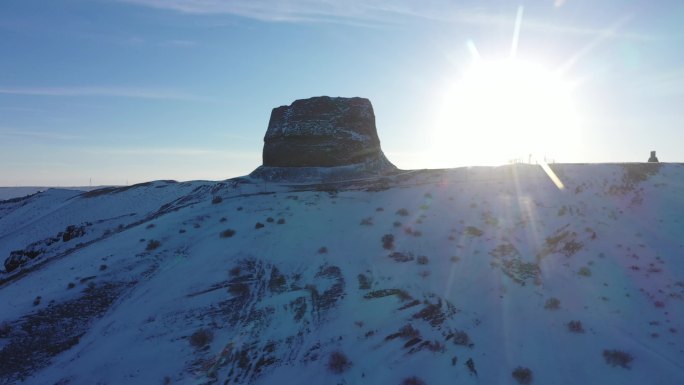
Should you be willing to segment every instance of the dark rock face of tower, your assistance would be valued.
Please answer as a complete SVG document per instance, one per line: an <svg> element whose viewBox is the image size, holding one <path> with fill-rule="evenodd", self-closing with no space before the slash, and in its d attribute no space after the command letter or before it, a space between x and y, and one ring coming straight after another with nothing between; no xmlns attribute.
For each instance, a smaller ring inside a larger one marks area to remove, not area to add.
<svg viewBox="0 0 684 385"><path fill-rule="evenodd" d="M291 105L273 108L264 141L263 156L263 166L270 167L332 167L366 163L381 158L386 161L382 152L375 125L375 118L372 106L369 100L364 98L347 98L323 96L294 101Z"/></svg>

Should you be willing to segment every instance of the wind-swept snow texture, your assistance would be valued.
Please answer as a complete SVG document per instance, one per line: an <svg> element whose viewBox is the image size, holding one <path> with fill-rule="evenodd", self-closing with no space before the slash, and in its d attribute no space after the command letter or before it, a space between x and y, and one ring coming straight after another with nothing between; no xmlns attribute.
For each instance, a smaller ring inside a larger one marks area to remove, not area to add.
<svg viewBox="0 0 684 385"><path fill-rule="evenodd" d="M552 165L565 187L560 191L537 165L404 172L387 177L317 185L288 184L245 178L216 182L159 182L87 192L51 190L23 199L0 202L0 256L5 268L0 277L0 384L573 384L684 384L684 166L680 164Z"/></svg>

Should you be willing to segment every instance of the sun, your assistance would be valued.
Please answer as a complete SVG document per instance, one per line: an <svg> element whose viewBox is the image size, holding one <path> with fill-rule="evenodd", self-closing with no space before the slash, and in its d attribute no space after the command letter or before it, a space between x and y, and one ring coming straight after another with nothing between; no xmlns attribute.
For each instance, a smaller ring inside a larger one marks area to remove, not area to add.
<svg viewBox="0 0 684 385"><path fill-rule="evenodd" d="M433 134L433 163L443 167L452 166L456 163L472 165L498 165L507 163L563 159L576 150L579 143L579 121L572 98L572 85L558 74L537 64L512 58L500 61L490 61L476 60L468 70L447 88Z"/></svg>

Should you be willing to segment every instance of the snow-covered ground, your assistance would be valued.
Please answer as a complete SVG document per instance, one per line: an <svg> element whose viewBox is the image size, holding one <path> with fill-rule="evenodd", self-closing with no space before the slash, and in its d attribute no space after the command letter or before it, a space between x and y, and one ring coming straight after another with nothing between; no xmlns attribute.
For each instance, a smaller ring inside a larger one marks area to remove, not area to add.
<svg viewBox="0 0 684 385"><path fill-rule="evenodd" d="M540 167L527 165L405 172L388 177L325 185L272 183L246 177L220 182L157 182L85 193L53 189L27 198L0 203L0 257L12 261L0 275L0 384L203 384L208 383L279 384L681 384L684 379L684 164L598 164L552 166L565 188L559 190Z"/></svg>

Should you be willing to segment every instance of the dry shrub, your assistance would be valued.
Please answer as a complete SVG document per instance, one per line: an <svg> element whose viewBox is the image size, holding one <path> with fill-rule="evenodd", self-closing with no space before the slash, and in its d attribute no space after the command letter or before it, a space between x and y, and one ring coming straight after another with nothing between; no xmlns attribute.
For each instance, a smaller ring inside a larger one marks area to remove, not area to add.
<svg viewBox="0 0 684 385"><path fill-rule="evenodd" d="M220 233L220 238L229 238L235 235L235 230L231 229L226 229Z"/></svg>
<svg viewBox="0 0 684 385"><path fill-rule="evenodd" d="M400 208L396 213L397 215L404 216L408 216L409 214L408 210L404 208Z"/></svg>
<svg viewBox="0 0 684 385"><path fill-rule="evenodd" d="M453 340L454 344L464 346L471 347L474 345L468 334L466 332L457 330L453 334Z"/></svg>
<svg viewBox="0 0 684 385"><path fill-rule="evenodd" d="M349 360L345 354L340 351L335 351L331 353L328 362L328 369L332 372L336 374L340 374L350 368L352 364Z"/></svg>
<svg viewBox="0 0 684 385"><path fill-rule="evenodd" d="M401 383L401 385L426 385L426 383L420 379L414 376L404 379Z"/></svg>
<svg viewBox="0 0 684 385"><path fill-rule="evenodd" d="M556 310L560 308L560 301L558 298L552 297L553 298L549 298L545 303L544 308L548 310Z"/></svg>
<svg viewBox="0 0 684 385"><path fill-rule="evenodd" d="M570 332L579 333L584 333L583 325L582 325L581 321L577 320L572 320L574 321L570 321L567 325Z"/></svg>
<svg viewBox="0 0 684 385"><path fill-rule="evenodd" d="M607 364L608 364L614 367L619 366L623 368L629 369L630 365L633 360L633 356L630 354L623 351L617 350L603 350L603 356Z"/></svg>
<svg viewBox="0 0 684 385"><path fill-rule="evenodd" d="M389 250L394 248L394 236L391 234L385 234L381 239L384 248Z"/></svg>
<svg viewBox="0 0 684 385"><path fill-rule="evenodd" d="M161 242L157 240L152 239L148 241L146 248L147 251L151 251L157 249L161 244Z"/></svg>
<svg viewBox="0 0 684 385"><path fill-rule="evenodd" d="M191 335L189 339L189 343L194 347L199 348L205 347L213 341L213 334L210 330L202 328L198 330Z"/></svg>
<svg viewBox="0 0 684 385"><path fill-rule="evenodd" d="M532 371L528 368L522 367L518 367L512 371L512 376L519 384L526 385L530 384L532 382L533 376Z"/></svg>

